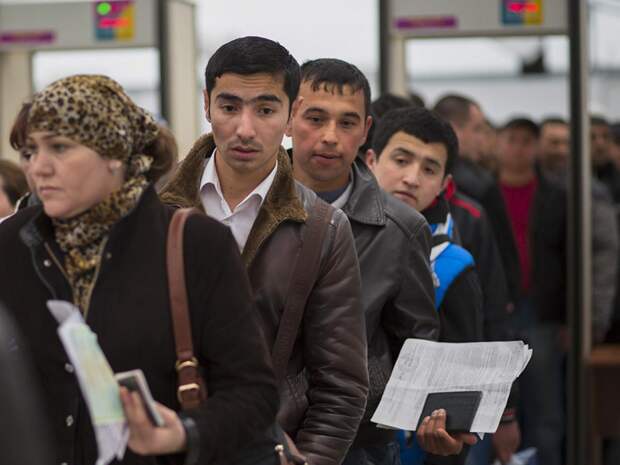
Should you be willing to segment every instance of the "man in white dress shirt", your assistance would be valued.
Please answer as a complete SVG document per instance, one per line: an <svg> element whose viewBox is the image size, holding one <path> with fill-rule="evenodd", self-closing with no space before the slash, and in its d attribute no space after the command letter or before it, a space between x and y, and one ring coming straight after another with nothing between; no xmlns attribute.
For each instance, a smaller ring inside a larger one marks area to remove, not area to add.
<svg viewBox="0 0 620 465"><path fill-rule="evenodd" d="M214 132L199 139L161 195L163 201L176 206L195 206L230 226L245 262L268 343L273 346L283 312L288 308L291 278L307 232L306 223L315 213L314 205L323 202L310 190L295 182L287 153L280 145L299 91L299 65L284 47L270 40L257 37L245 37L228 43L218 49L206 66L205 112ZM339 465L352 442L363 414L368 390L365 323L360 301L359 267L350 226L345 215L339 210L327 207L330 220L319 252L320 262L311 293L306 301L300 330L295 341L293 352L280 383L282 401L278 419L285 431L294 438L299 449L313 465Z"/></svg>

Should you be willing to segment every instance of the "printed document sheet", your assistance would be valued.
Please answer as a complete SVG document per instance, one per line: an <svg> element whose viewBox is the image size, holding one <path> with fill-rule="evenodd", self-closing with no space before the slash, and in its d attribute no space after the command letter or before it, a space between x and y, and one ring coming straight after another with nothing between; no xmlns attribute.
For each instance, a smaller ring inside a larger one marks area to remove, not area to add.
<svg viewBox="0 0 620 465"><path fill-rule="evenodd" d="M470 432L481 433L491 433L496 431L507 402L512 384L526 367L532 355L532 350L521 341L468 343L443 343L414 339L408 339L403 346L379 405L372 418L373 422L383 426L413 431L416 429L427 395L434 392L469 391L482 391L483 395Z"/></svg>

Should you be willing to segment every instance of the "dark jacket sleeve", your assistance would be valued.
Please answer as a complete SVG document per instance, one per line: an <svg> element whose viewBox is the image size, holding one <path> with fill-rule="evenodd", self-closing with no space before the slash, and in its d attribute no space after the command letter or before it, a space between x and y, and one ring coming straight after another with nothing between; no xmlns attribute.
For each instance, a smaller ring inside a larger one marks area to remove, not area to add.
<svg viewBox="0 0 620 465"><path fill-rule="evenodd" d="M348 220L338 209L334 214L330 228L330 249L323 251L319 278L307 304L303 324L304 353L309 386L307 393L309 405L296 438L297 446L312 465L337 465L341 463L354 438L365 409L368 387L367 354L365 321L360 300L361 293L359 267L351 230Z"/></svg>
<svg viewBox="0 0 620 465"><path fill-rule="evenodd" d="M514 302L520 295L521 284L520 280L521 274L518 252L511 223L507 212L506 205L498 184L494 182L486 191L481 200L488 216L488 220L494 233L504 271L509 299Z"/></svg>
<svg viewBox="0 0 620 465"><path fill-rule="evenodd" d="M483 332L482 293L476 272L474 268L466 268L453 282L447 291L439 311L441 333L439 340L443 342L480 342L484 340Z"/></svg>
<svg viewBox="0 0 620 465"><path fill-rule="evenodd" d="M475 224L472 250L469 251L475 256L476 268L483 294L484 337L486 341L507 340L513 339L514 335L510 327L508 308L509 300L506 276L496 239L485 212Z"/></svg>
<svg viewBox="0 0 620 465"><path fill-rule="evenodd" d="M199 330L193 334L196 346L195 351L205 372L209 399L196 411L189 414L197 425L200 438L200 453L198 463L205 464L215 461L226 462L225 458L250 442L252 438L264 430L275 421L279 397L270 357L251 297L250 285L235 242L229 230L218 224L216 228L208 228L210 219L196 215L188 220L185 237L186 271L190 301L202 303L199 309L192 308L192 321ZM196 236L188 237L188 232L191 228Z"/></svg>
<svg viewBox="0 0 620 465"><path fill-rule="evenodd" d="M409 241L409 250L403 252L401 266L399 270L401 277L399 292L389 307L385 308L382 317L382 323L389 337L393 359L396 360L404 342L408 338L417 338L431 340L437 340L439 336L439 320L434 303L434 288L430 266L431 235L429 226L423 221L419 226Z"/></svg>
<svg viewBox="0 0 620 465"><path fill-rule="evenodd" d="M518 339L519 335L511 326L509 307L514 310L514 306L510 307L506 277L496 239L485 211L477 223L475 243L479 246L478 253L472 252L476 261L476 268L483 295L483 333L485 341L497 341ZM513 383L506 408L514 408L519 404L518 383Z"/></svg>

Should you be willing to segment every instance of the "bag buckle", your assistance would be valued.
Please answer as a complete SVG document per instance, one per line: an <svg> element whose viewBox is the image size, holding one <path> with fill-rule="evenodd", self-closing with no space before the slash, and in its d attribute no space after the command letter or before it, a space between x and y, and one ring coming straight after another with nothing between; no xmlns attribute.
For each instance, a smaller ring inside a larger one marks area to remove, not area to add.
<svg viewBox="0 0 620 465"><path fill-rule="evenodd" d="M197 358L193 357L189 360L181 361L177 361L175 365L176 371L179 372L183 369L186 368L192 367L194 368L198 368L198 363Z"/></svg>
<svg viewBox="0 0 620 465"><path fill-rule="evenodd" d="M177 390L177 396L180 403L182 403L182 398L185 393L195 390L199 392L200 388L199 384L195 383L187 383L189 384L180 385Z"/></svg>

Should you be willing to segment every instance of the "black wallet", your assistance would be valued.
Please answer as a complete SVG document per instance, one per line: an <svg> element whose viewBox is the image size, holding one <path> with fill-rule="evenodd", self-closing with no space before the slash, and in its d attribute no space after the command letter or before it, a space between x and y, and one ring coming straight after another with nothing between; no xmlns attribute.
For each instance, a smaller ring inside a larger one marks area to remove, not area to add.
<svg viewBox="0 0 620 465"><path fill-rule="evenodd" d="M446 431L451 432L469 432L482 397L482 391L460 391L456 392L450 392L432 393L428 394L418 424L418 428L425 417L431 416L432 412L439 409L443 409L447 412L446 423Z"/></svg>

